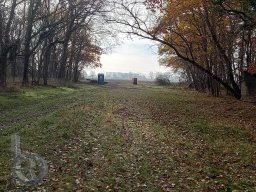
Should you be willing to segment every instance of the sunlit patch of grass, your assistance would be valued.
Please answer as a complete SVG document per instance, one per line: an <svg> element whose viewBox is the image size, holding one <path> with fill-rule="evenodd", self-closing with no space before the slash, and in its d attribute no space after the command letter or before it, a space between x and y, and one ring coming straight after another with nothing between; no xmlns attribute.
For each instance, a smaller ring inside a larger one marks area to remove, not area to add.
<svg viewBox="0 0 256 192"><path fill-rule="evenodd" d="M3 108L8 108L24 104L29 104L29 103L45 99L49 99L55 96L59 96L60 94L65 95L73 93L76 90L73 88L64 87L52 88L39 87L37 88L29 89L25 88L21 90L18 92L6 92L0 93L0 107Z"/></svg>

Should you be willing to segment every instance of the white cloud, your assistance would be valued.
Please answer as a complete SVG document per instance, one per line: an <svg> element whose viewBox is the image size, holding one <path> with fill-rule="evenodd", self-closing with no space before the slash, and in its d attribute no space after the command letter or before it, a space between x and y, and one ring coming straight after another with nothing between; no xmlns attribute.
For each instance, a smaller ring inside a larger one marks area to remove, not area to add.
<svg viewBox="0 0 256 192"><path fill-rule="evenodd" d="M134 40L124 39L122 45L116 47L111 54L106 55L102 55L101 62L104 66L100 69L95 70L98 72L128 72L149 73L150 71L155 72L165 72L170 70L166 68L159 66L158 59L157 50L157 46L152 46L154 45L151 41L137 38L132 39Z"/></svg>

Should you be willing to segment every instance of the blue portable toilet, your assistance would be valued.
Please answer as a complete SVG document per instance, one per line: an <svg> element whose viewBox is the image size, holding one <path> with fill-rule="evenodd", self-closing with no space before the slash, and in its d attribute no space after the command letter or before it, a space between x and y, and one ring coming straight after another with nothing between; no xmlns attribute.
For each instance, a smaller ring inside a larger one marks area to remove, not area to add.
<svg viewBox="0 0 256 192"><path fill-rule="evenodd" d="M104 85L104 74L98 74L98 85Z"/></svg>

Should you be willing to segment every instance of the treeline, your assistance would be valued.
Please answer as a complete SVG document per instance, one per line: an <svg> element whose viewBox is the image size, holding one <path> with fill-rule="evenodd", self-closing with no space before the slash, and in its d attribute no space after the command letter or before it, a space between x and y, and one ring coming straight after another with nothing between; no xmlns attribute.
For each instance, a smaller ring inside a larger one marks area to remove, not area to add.
<svg viewBox="0 0 256 192"><path fill-rule="evenodd" d="M221 91L221 85L227 89L228 94L233 93L237 98L241 98L241 87L244 80L244 71L247 71L249 65L256 65L256 47L255 14L256 10L255 1L227 1L195 1L184 1L180 4L170 0L168 4L168 11L162 19L160 24L170 28L170 34L165 34L165 38L170 38L174 39L173 43L180 53L184 58L173 57L171 49L165 45L161 45L159 51L162 56L162 64L183 70L186 78L188 82L192 83L195 89L199 91L204 91L208 90L212 95L219 96ZM171 25L166 23L171 21L173 22Z"/></svg>
<svg viewBox="0 0 256 192"><path fill-rule="evenodd" d="M18 77L22 79L22 85L26 86L32 83L38 84L42 81L45 86L49 78L78 81L80 73L84 66L90 66L95 67L100 66L99 58L102 52L100 35L106 36L109 32L104 30L104 25L102 24L106 18L107 1L101 0L0 0L0 86L6 86L8 78L14 80Z"/></svg>
<svg viewBox="0 0 256 192"><path fill-rule="evenodd" d="M127 26L126 30L131 34L156 41L160 43L159 52L161 56L160 60L162 64L173 68L183 72L187 80L199 91L208 91L217 97L221 93L221 89L225 88L226 92L237 98L241 98L241 87L244 80L244 72L246 71L251 74L256 73L255 70L249 70L256 68L256 0L191 0L187 1L167 0L147 0L143 2L137 0L133 0L132 3L128 0L121 0L116 3L119 10L119 14L124 16L119 18L118 23ZM142 14L142 10L149 15Z"/></svg>

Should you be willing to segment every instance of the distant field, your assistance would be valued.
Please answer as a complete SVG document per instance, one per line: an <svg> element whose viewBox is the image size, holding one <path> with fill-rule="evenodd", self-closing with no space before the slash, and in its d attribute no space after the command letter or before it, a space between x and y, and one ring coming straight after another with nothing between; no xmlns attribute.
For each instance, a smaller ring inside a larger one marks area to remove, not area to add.
<svg viewBox="0 0 256 192"><path fill-rule="evenodd" d="M252 191L256 191L256 106L250 103L233 100L229 98L215 98L199 93L181 88L168 88L146 83L135 86L128 82L113 81L103 87L93 85L83 84L67 87L40 87L10 92L0 93L0 191L156 191ZM21 150L37 153L44 157L48 161L49 171L42 185L34 187L18 187L11 180L11 148L10 136L17 132L21 138Z"/></svg>

